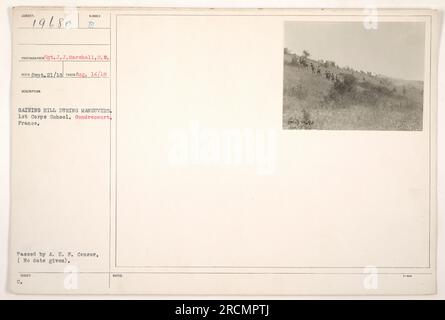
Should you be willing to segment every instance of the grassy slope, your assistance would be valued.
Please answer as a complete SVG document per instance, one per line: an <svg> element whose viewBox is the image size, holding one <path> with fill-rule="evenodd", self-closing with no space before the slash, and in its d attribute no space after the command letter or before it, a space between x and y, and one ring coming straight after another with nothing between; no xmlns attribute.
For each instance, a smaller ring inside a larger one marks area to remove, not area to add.
<svg viewBox="0 0 445 320"><path fill-rule="evenodd" d="M330 66L329 71L337 73L349 73L354 75L358 81L354 89L354 95L347 95L334 102L328 96L333 83L321 75L314 74L310 69L304 69L285 62L284 67L283 125L284 129L352 129L375 130L422 130L422 108L423 102L422 83L417 81L408 81L388 78L383 76L372 76L358 72ZM384 94L374 91L376 86L383 87L392 92ZM314 65L318 66L318 62L310 60ZM323 72L327 68L322 68ZM395 87L396 91L392 91Z"/></svg>

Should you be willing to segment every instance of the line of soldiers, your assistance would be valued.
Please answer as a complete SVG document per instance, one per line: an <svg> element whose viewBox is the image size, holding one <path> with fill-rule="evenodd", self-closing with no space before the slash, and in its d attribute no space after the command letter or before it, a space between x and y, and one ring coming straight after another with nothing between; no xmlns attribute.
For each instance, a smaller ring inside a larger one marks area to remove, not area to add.
<svg viewBox="0 0 445 320"><path fill-rule="evenodd" d="M321 75L324 74L325 78L331 81L336 82L334 81L339 81L340 79L339 75L327 69L326 69L323 74L321 67L320 69L320 66L316 67L312 62L310 65L310 67L311 71L315 74Z"/></svg>
<svg viewBox="0 0 445 320"><path fill-rule="evenodd" d="M312 63L308 64L308 61L303 57L298 57L297 59L292 62L298 66L307 69L311 69L312 73L317 74L321 76L323 74L322 70L320 66L316 66ZM329 71L327 68L324 72L324 74L325 78L333 82L338 81L342 80L341 79L340 75L336 74L335 72Z"/></svg>

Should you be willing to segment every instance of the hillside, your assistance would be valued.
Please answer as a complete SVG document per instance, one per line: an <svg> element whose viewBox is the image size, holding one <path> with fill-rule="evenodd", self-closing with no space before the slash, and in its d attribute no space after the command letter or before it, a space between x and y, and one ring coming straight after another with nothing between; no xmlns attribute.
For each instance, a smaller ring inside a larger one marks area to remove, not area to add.
<svg viewBox="0 0 445 320"><path fill-rule="evenodd" d="M395 79L349 68L342 68L330 61L317 61L293 54L284 53L283 119L283 129L343 129L372 130L422 130L423 96L423 82Z"/></svg>

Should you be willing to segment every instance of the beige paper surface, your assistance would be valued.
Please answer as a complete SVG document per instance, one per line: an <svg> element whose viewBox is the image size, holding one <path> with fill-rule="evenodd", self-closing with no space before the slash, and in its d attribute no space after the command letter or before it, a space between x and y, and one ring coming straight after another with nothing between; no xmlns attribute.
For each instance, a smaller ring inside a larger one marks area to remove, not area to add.
<svg viewBox="0 0 445 320"><path fill-rule="evenodd" d="M83 293L218 294L280 295L299 294L431 294L435 292L436 260L436 136L437 14L429 10L227 10L115 8L40 8L22 7L13 9L11 228L9 288L16 293Z"/></svg>

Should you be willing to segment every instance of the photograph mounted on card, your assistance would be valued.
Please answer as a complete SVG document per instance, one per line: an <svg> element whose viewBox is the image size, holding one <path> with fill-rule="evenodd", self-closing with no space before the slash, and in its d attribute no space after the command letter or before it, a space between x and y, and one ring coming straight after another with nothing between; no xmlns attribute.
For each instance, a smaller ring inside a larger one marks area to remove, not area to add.
<svg viewBox="0 0 445 320"><path fill-rule="evenodd" d="M436 289L436 154L438 18L434 10L340 9L215 9L96 8L17 7L12 10L13 18L11 116L11 239L9 261L9 286L12 292L48 294L234 294L238 295L349 294L432 294Z"/></svg>

